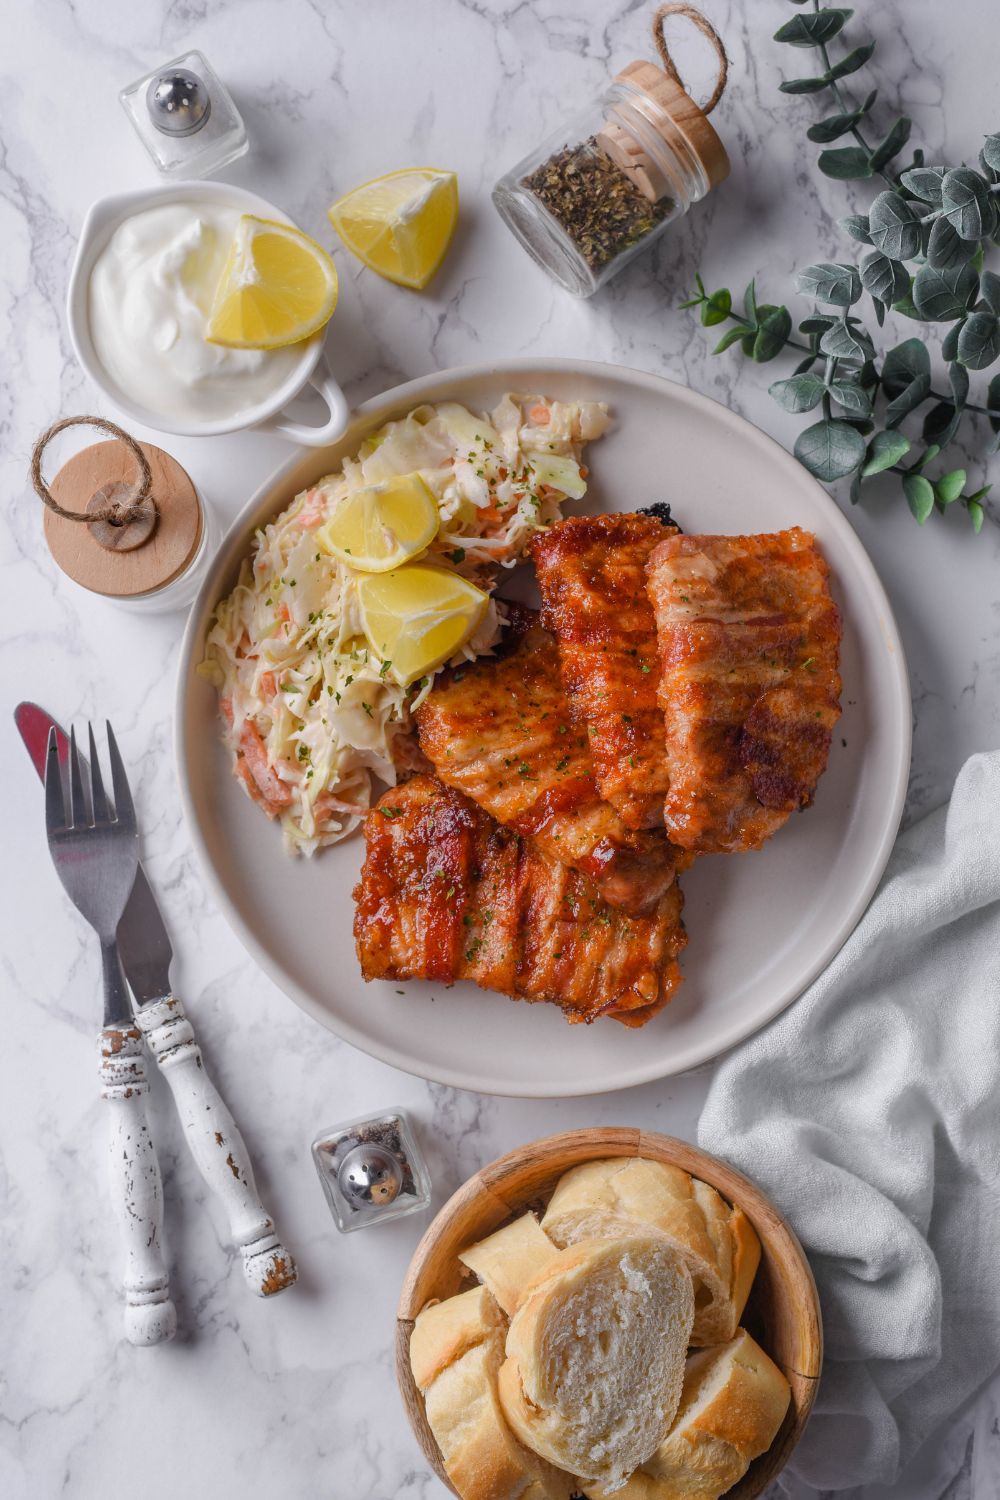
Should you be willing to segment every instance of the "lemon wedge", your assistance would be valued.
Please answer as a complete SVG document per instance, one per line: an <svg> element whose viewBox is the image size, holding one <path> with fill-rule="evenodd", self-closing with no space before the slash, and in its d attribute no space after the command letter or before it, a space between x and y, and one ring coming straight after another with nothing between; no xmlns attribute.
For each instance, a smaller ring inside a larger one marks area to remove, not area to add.
<svg viewBox="0 0 1000 1500"><path fill-rule="evenodd" d="M243 214L239 222L214 297L206 334L207 341L233 348L272 349L303 341L325 326L336 307L338 292L337 272L330 255L315 241L291 225Z"/></svg>
<svg viewBox="0 0 1000 1500"><path fill-rule="evenodd" d="M482 622L489 600L487 594L460 576L443 568L417 563L383 574L365 574L358 577L358 591L363 627L369 643L383 662L389 662L392 676L404 687L448 661Z"/></svg>
<svg viewBox="0 0 1000 1500"><path fill-rule="evenodd" d="M331 517L317 532L317 539L323 548L352 567L364 572L379 573L391 570L423 553L433 540L439 529L440 515L435 498L418 472L399 476L350 492L337 504Z"/></svg>
<svg viewBox="0 0 1000 1500"><path fill-rule="evenodd" d="M452 239L458 216L457 178L454 173L430 168L410 168L390 173L364 184L339 199L329 210L330 221L348 249L371 269L391 281L418 290L425 287L438 268Z"/></svg>

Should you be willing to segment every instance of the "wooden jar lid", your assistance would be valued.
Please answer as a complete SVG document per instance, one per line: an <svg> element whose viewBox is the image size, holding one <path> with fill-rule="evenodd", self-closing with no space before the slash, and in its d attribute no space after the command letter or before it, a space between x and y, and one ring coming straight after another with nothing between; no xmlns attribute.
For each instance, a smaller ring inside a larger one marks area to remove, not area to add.
<svg viewBox="0 0 1000 1500"><path fill-rule="evenodd" d="M47 508L44 517L44 533L49 550L61 570L82 587L110 598L140 597L163 587L184 571L194 556L202 539L203 519L199 498L189 475L168 453L150 443L139 443L152 472L151 498L155 501L155 524L133 530L129 550L116 549L98 542L88 525L66 520ZM110 487L132 490L135 480L135 460L125 444L111 439L86 447L69 460L48 485L53 498L65 509L84 513L97 493Z"/></svg>
<svg viewBox="0 0 1000 1500"><path fill-rule="evenodd" d="M616 76L617 80L637 89L668 117L704 170L711 190L730 174L730 161L724 145L703 111L678 83L656 64L642 59L629 64Z"/></svg>

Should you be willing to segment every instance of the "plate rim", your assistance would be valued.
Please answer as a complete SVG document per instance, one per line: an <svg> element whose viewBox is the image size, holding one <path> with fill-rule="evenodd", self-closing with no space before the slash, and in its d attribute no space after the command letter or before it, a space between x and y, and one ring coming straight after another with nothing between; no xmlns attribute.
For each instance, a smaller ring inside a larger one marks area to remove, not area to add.
<svg viewBox="0 0 1000 1500"><path fill-rule="evenodd" d="M467 1091L512 1098L573 1098L594 1097L684 1074L719 1059L740 1042L762 1030L799 998L847 942L865 911L888 862L904 809L912 751L912 704L907 663L895 616L883 583L859 536L834 499L779 442L747 419L708 396L666 376L607 361L528 356L445 368L411 379L352 407L349 424L412 400L439 384L504 376L528 370L539 377L577 373L592 379L629 377L674 401L698 407L723 425L762 444L779 466L812 486L833 527L883 613L879 622L891 668L895 713L901 726L888 817L865 878L836 928L792 986L779 987L770 1003L747 1024L738 1017L715 1038L709 1051L697 1046L644 1065L640 1056L625 1077L582 1085L558 1081L539 1093L537 1085L510 1078L499 1080L443 1065L431 1069L399 1047L372 1040L350 1022L333 1015L289 975L245 923L218 872L197 817L184 745L188 724L196 640L209 596L217 591L220 559L228 553L236 535L246 533L251 518L306 456L323 452L296 446L247 499L225 531L188 614L181 642L176 676L173 751L185 823L203 873L225 919L251 957L285 995L322 1026L367 1055L426 1081Z"/></svg>

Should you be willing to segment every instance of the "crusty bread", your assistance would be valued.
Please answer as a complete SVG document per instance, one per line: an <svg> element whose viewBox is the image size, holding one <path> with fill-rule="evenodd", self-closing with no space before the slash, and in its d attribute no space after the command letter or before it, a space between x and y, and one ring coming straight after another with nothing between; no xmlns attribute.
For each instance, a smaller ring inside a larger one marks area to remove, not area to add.
<svg viewBox="0 0 1000 1500"><path fill-rule="evenodd" d="M744 1329L733 1340L720 1347L698 1351L688 1358L680 1404L673 1426L664 1441L618 1495L616 1500L717 1500L742 1478L753 1459L768 1450L783 1422L790 1400L790 1388L783 1374ZM586 1484L584 1493L593 1500L605 1500L608 1490Z"/></svg>
<svg viewBox="0 0 1000 1500"><path fill-rule="evenodd" d="M694 1313L693 1287L687 1265L660 1234L636 1233L620 1238L584 1241L562 1251L535 1280L510 1327L506 1342L507 1359L499 1373L499 1395L506 1416L521 1441L561 1468L603 1484L609 1491L621 1486L629 1474L651 1456L668 1431L680 1399L685 1359Z"/></svg>
<svg viewBox="0 0 1000 1500"><path fill-rule="evenodd" d="M575 1481L520 1445L507 1425L497 1397L497 1373L504 1356L506 1321L487 1289L479 1287L426 1308L418 1315L411 1335L410 1358L414 1378L423 1395L428 1423L443 1457L446 1473L462 1500L569 1500Z"/></svg>
<svg viewBox="0 0 1000 1500"><path fill-rule="evenodd" d="M690 1341L696 1346L712 1346L734 1338L759 1260L760 1248L756 1234L740 1208L729 1205L713 1188L676 1167L642 1158L618 1158L584 1163L566 1173L557 1184L540 1227L559 1246L630 1232L638 1225L657 1231L683 1256L695 1284L695 1321Z"/></svg>
<svg viewBox="0 0 1000 1500"><path fill-rule="evenodd" d="M534 1214L527 1213L461 1253L458 1258L475 1273L509 1317L513 1317L518 1310L532 1281L551 1264L559 1252L550 1239L543 1233Z"/></svg>

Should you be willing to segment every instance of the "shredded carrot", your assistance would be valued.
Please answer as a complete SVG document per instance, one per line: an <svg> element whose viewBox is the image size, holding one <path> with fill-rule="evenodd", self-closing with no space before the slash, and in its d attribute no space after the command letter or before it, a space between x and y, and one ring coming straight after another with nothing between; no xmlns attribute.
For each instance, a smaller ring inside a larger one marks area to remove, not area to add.
<svg viewBox="0 0 1000 1500"><path fill-rule="evenodd" d="M265 698L269 701L273 700L277 691L277 686L275 677L273 672L267 671L262 674L260 680L261 690Z"/></svg>

